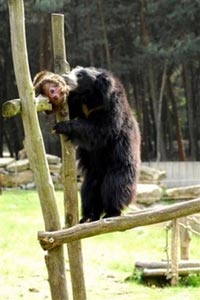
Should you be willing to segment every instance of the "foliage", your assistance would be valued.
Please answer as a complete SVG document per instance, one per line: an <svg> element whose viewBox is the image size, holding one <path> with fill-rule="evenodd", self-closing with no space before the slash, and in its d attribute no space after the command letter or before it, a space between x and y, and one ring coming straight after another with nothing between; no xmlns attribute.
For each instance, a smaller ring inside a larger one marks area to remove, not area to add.
<svg viewBox="0 0 200 300"><path fill-rule="evenodd" d="M129 282L134 282L138 284L141 284L149 286L165 287L169 287L170 285L170 280L164 277L154 277L144 278L143 274L142 269L140 270L139 268L135 268L131 276L130 276L125 280ZM179 277L179 284L177 284L181 287L200 287L200 274L194 273L195 274L191 274Z"/></svg>
<svg viewBox="0 0 200 300"><path fill-rule="evenodd" d="M137 268L135 268L132 275L127 278L126 281L131 281L129 282L133 281L139 284L143 284L142 270L140 270Z"/></svg>
<svg viewBox="0 0 200 300"><path fill-rule="evenodd" d="M62 11L60 10L64 8L63 7L64 3L68 3L71 1L67 1L45 0L35 0L34 2L33 0L33 5L32 7L33 9L45 12L50 12L55 11L53 12Z"/></svg>
<svg viewBox="0 0 200 300"><path fill-rule="evenodd" d="M7 5L6 0L0 0L0 11L4 11L5 10Z"/></svg>
<svg viewBox="0 0 200 300"><path fill-rule="evenodd" d="M25 0L27 37L31 70L33 77L36 72L42 69L53 70L50 18L50 12L63 12L65 17L66 43L69 63L73 67L77 65L102 67L110 69L121 79L124 84L131 104L137 115L142 134L142 160L149 160L157 158L158 154L157 140L160 140L161 160L200 160L199 144L200 132L200 107L199 103L200 91L200 79L199 75L200 65L199 57L200 53L200 27L199 22L200 6L198 0L183 0L179 1L173 0L149 0L131 1L109 0L105 1L95 0L71 0L65 1ZM0 91L1 99L12 98L16 97L16 91L11 88L13 84L13 71L11 62L9 34L1 34L0 55L0 70L3 75L2 81L7 82L6 86L0 83ZM16 141L18 134L10 132L5 125L4 144L8 140ZM45 130L45 135L47 151L51 152L57 149ZM8 19L0 17L0 30L5 33L8 27ZM163 96L161 92L161 87L165 64L167 65ZM7 17L7 9L4 1L0 0L2 13ZM158 111L160 101L161 117L160 124L158 124ZM22 140L22 130L14 124ZM20 146L15 142L15 149ZM42 126L46 127L46 119ZM9 148L13 149L11 141Z"/></svg>
<svg viewBox="0 0 200 300"><path fill-rule="evenodd" d="M180 281L180 286L185 286L200 287L200 274L188 274L190 275L181 278Z"/></svg>

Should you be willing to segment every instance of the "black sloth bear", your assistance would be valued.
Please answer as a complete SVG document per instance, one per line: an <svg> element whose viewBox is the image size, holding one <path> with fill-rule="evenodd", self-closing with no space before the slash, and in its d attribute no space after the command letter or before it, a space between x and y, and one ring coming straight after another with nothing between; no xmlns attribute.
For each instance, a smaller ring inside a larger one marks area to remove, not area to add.
<svg viewBox="0 0 200 300"><path fill-rule="evenodd" d="M82 218L80 222L88 222L98 220L103 214L103 218L118 216L121 214L122 209L135 199L136 193L136 186L138 171L140 163L140 135L138 125L131 112L124 89L121 83L108 71L91 67L86 68L80 67L75 67L70 73L63 75L70 90L68 100L70 120L66 122L59 122L53 128L56 133L63 134L74 144L77 145L77 155L79 162L79 166L82 170L84 174L84 180L81 191L82 203Z"/></svg>

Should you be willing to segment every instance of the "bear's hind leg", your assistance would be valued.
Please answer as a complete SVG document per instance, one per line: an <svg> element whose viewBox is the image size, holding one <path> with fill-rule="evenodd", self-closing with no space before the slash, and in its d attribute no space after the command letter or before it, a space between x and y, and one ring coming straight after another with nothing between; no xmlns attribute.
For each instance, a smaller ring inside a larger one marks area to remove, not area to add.
<svg viewBox="0 0 200 300"><path fill-rule="evenodd" d="M117 172L109 172L105 177L102 186L101 191L103 202L103 206L105 213L104 218L120 216L123 209L130 204L130 203L134 198L135 190L135 186L131 177L127 176L127 173L121 170Z"/></svg>
<svg viewBox="0 0 200 300"><path fill-rule="evenodd" d="M80 223L90 222L94 221L99 220L102 213L102 202L100 190L100 184L98 180L92 175L86 175L86 176L82 185L81 191L82 209L82 217L80 221Z"/></svg>

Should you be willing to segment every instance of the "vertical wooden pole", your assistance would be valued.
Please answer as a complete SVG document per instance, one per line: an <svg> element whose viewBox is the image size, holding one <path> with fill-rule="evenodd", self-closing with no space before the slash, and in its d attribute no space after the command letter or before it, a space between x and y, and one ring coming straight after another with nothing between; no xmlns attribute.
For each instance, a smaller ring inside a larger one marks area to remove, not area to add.
<svg viewBox="0 0 200 300"><path fill-rule="evenodd" d="M64 197L65 213L65 224L66 228L74 225L78 223L78 206L77 183L77 179L75 157L75 150L73 146L65 137L61 135L62 154L63 174ZM86 293L84 277L83 265L82 258L81 241L76 241L67 244L68 250L70 268L71 280L72 280L73 298L75 300L86 300ZM61 74L69 70L69 66L66 60L65 42L64 35L64 15L54 14L52 16L53 51L54 49L54 68L56 73ZM68 119L57 114L57 120L59 121Z"/></svg>
<svg viewBox="0 0 200 300"><path fill-rule="evenodd" d="M191 233L189 229L188 218L186 217L180 219L180 244L181 256L181 260L189 260L190 252L190 251Z"/></svg>
<svg viewBox="0 0 200 300"><path fill-rule="evenodd" d="M179 270L178 265L178 252L179 246L178 248L179 238L179 223L178 219L174 219L173 221L172 219L172 230L171 247L171 274L172 272L171 279L171 284L172 286L176 286L178 283Z"/></svg>
<svg viewBox="0 0 200 300"><path fill-rule="evenodd" d="M23 0L8 0L10 24L11 38L13 61L17 84L22 106L22 118L25 135L25 146L33 172L43 214L46 231L47 230L51 231L60 229L60 222L56 202L54 189L48 166L42 137L37 116L34 91L30 75L26 43L24 18L24 9ZM52 300L67 300L68 298L66 286L65 269L63 251L63 246L58 247L49 251L46 257L46 261L50 285Z"/></svg>

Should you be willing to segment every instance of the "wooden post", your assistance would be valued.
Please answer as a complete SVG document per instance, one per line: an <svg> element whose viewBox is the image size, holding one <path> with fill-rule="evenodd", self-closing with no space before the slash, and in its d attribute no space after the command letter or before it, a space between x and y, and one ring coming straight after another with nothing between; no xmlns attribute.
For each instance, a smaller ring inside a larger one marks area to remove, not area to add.
<svg viewBox="0 0 200 300"><path fill-rule="evenodd" d="M66 229L78 223L78 206L77 183L77 179L75 157L75 150L71 142L67 141L65 137L61 135L62 156L63 172L64 201L65 209L65 223ZM67 244L69 259L71 279L72 283L73 295L73 300L86 300L86 293L84 277L83 265L82 258L81 241L75 241ZM64 73L69 70L69 65L66 60L65 42L64 35L64 15L54 14L52 16L53 51L54 49L54 71L60 75ZM63 117L57 114L57 120L62 121L68 119Z"/></svg>
<svg viewBox="0 0 200 300"><path fill-rule="evenodd" d="M174 219L172 222L172 230L171 247L171 284L172 286L176 286L178 283L179 272L178 261L178 252L179 246L178 248L179 236L179 223L178 219Z"/></svg>
<svg viewBox="0 0 200 300"><path fill-rule="evenodd" d="M54 230L59 230L61 226L57 209L54 189L51 177L49 171L42 136L40 129L34 100L35 96L29 69L28 58L26 44L24 19L25 21L23 0L8 0L9 10L12 51L14 67L19 94L21 101L21 112L25 135L25 146L34 175L37 189L44 218L45 228L51 231ZM63 250L62 246L49 251L47 256L46 254L46 263L48 271L52 300L68 300L66 285L65 270Z"/></svg>
<svg viewBox="0 0 200 300"><path fill-rule="evenodd" d="M190 252L190 248L191 236L192 234L189 229L188 218L186 217L180 219L180 244L181 260L189 260Z"/></svg>

